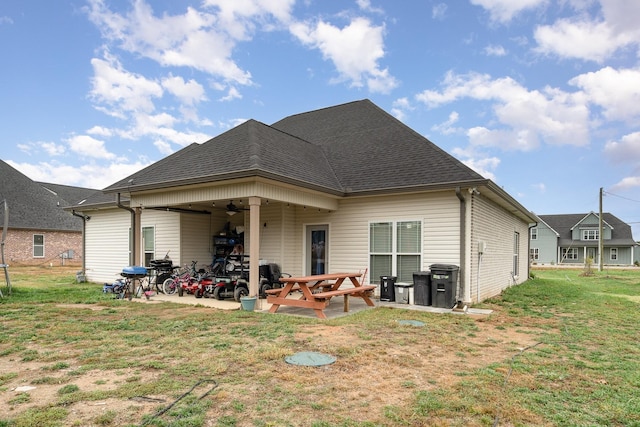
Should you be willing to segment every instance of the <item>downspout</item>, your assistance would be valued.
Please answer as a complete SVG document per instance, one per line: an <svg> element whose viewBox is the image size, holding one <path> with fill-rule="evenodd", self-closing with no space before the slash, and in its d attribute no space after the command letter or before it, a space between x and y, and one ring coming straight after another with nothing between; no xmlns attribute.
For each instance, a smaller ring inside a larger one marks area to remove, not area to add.
<svg viewBox="0 0 640 427"><path fill-rule="evenodd" d="M79 214L74 210L72 210L72 215L83 219L82 236L82 276L86 279L86 222L91 218L83 214Z"/></svg>
<svg viewBox="0 0 640 427"><path fill-rule="evenodd" d="M461 191L460 187L456 187L455 191L457 196L460 201L460 259L459 274L458 274L460 282L459 292L457 300L457 304L456 308L461 309L464 307L464 303L463 298L466 285L465 275L466 273L466 200Z"/></svg>
<svg viewBox="0 0 640 427"><path fill-rule="evenodd" d="M135 246L136 236L136 219L135 210L128 206L123 205L121 202L121 194L117 192L117 207L129 211L131 214L131 236L130 261L129 265L135 265L135 250L136 244Z"/></svg>
<svg viewBox="0 0 640 427"><path fill-rule="evenodd" d="M528 269L527 274L528 272L527 278L531 278L531 266L533 259L532 261L531 254L531 229L537 227L540 223L536 222L529 226L529 227L528 246L527 250L527 254L529 261L527 264L528 265Z"/></svg>

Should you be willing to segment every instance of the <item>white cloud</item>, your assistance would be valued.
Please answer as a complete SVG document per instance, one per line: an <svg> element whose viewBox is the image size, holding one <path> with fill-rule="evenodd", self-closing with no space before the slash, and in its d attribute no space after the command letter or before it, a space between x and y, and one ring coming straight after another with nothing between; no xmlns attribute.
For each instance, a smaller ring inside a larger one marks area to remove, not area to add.
<svg viewBox="0 0 640 427"><path fill-rule="evenodd" d="M392 107L391 114L399 120L404 121L406 117L406 112L414 110L414 107L410 103L409 99L405 97L394 100Z"/></svg>
<svg viewBox="0 0 640 427"><path fill-rule="evenodd" d="M13 24L14 22L10 17L6 16L0 16L0 25L7 24Z"/></svg>
<svg viewBox="0 0 640 427"><path fill-rule="evenodd" d="M548 87L540 91L527 89L509 77L493 79L487 74L472 73L461 75L448 72L443 82L441 91L426 90L416 96L417 100L432 108L466 98L492 103L493 112L498 123L496 130L480 126L470 129L467 134L474 145L493 146L509 149L530 150L538 146L541 140L550 144L583 146L589 144L589 109L585 106L586 98L582 92L570 93Z"/></svg>
<svg viewBox="0 0 640 427"><path fill-rule="evenodd" d="M22 163L18 163L11 161L6 162L27 176L34 181L47 182L96 189L102 189L136 172L149 165L149 162L136 161L131 163L127 162L113 162L105 165L101 165L94 163L87 163L79 166L50 162L41 162L36 164Z"/></svg>
<svg viewBox="0 0 640 427"><path fill-rule="evenodd" d="M304 44L316 48L322 52L324 59L329 60L334 64L339 74L335 82L349 81L352 87L362 87L366 85L371 92L388 93L399 84L387 69L381 69L378 63L384 56L384 26L374 26L367 18L355 18L347 26L340 28L324 21L320 21L314 24L298 22L290 26L290 32Z"/></svg>
<svg viewBox="0 0 640 427"><path fill-rule="evenodd" d="M532 184L531 187L539 193L543 194L546 193L546 185L543 183L535 183L537 184Z"/></svg>
<svg viewBox="0 0 640 427"><path fill-rule="evenodd" d="M640 116L640 69L621 69L617 70L610 67L606 67L597 71L579 75L568 82L582 89L590 102L603 108L603 116L609 120L621 120L636 123Z"/></svg>
<svg viewBox="0 0 640 427"><path fill-rule="evenodd" d="M230 57L236 42L245 39L250 28L246 22L237 23L233 18L238 9L231 5L241 3L245 5L259 2L222 2L208 1L209 5L223 4L219 16L199 11L189 7L184 14L171 16L165 14L159 18L155 16L150 6L143 0L134 1L133 9L124 16L111 12L102 0L91 0L87 10L90 20L99 27L105 39L118 44L121 49L152 59L163 66L190 67L220 78L240 84L251 84L251 74L241 69Z"/></svg>
<svg viewBox="0 0 640 427"><path fill-rule="evenodd" d="M610 141L606 143L603 152L608 158L617 163L623 163L627 162L640 164L640 132L636 132L623 136L620 141Z"/></svg>
<svg viewBox="0 0 640 427"><path fill-rule="evenodd" d="M204 0L203 3L206 7L213 7L219 10L217 17L218 22L221 27L234 38L238 40L247 40L255 29L257 24L261 25L263 29L269 30L282 24L290 23L292 10L296 0Z"/></svg>
<svg viewBox="0 0 640 427"><path fill-rule="evenodd" d="M640 28L637 24L637 18L640 14L640 2L621 0L599 0L602 15L597 17L588 15L582 10L583 5L573 4L580 13L576 17L560 19L551 25L538 26L533 34L538 44L537 51L546 54L553 54L563 58L573 58L601 62L611 57L620 49L628 47L640 48Z"/></svg>
<svg viewBox="0 0 640 427"><path fill-rule="evenodd" d="M107 150L104 145L104 141L100 141L87 135L74 135L66 141L69 147L73 152L85 157L89 157L99 159L113 159L117 156Z"/></svg>
<svg viewBox="0 0 640 427"><path fill-rule="evenodd" d="M489 45L484 48L484 50L485 54L489 56L499 56L497 57L505 56L507 53L506 49L503 46L499 45Z"/></svg>
<svg viewBox="0 0 640 427"><path fill-rule="evenodd" d="M454 111L449 114L448 118L445 122L432 126L432 130L436 131L444 135L447 135L459 132L462 130L453 126L453 125L459 121L459 113Z"/></svg>
<svg viewBox="0 0 640 427"><path fill-rule="evenodd" d="M196 104L207 99L205 93L203 86L194 80L192 79L187 82L180 76L169 75L169 77L162 79L162 86L169 92L178 98L183 104L190 105Z"/></svg>
<svg viewBox="0 0 640 427"><path fill-rule="evenodd" d="M370 0L356 0L356 2L359 8L365 12L382 14L384 13L384 9L372 7L371 2Z"/></svg>
<svg viewBox="0 0 640 427"><path fill-rule="evenodd" d="M471 4L482 7L490 13L492 21L502 23L507 23L513 19L518 14L523 11L537 8L547 4L549 0L470 0Z"/></svg>
<svg viewBox="0 0 640 427"><path fill-rule="evenodd" d="M107 128L102 126L94 126L88 130L87 131L88 134L93 135L105 137L111 137L113 134L113 130Z"/></svg>
<svg viewBox="0 0 640 427"><path fill-rule="evenodd" d="M113 116L123 118L130 112L152 112L155 108L152 98L158 98L162 96L163 92L161 85L138 74L131 73L123 69L119 61L109 54L105 53L105 60L96 58L91 60L94 70L94 76L92 80L92 88L89 97L106 113Z"/></svg>
<svg viewBox="0 0 640 427"><path fill-rule="evenodd" d="M166 156L167 156L173 153L174 151L169 143L163 140L158 140L154 141L153 145L157 148L160 153Z"/></svg>
<svg viewBox="0 0 640 427"><path fill-rule="evenodd" d="M629 177L625 177L617 183L612 186L610 190L612 192L629 190L640 186L640 176L633 176Z"/></svg>
<svg viewBox="0 0 640 427"><path fill-rule="evenodd" d="M234 87L229 87L229 89L227 95L221 98L220 97L220 101L231 101L235 99L242 99L242 96L238 90Z"/></svg>
<svg viewBox="0 0 640 427"><path fill-rule="evenodd" d="M52 142L43 142L39 144L42 150L43 150L50 156L59 156L65 153L66 150L64 146L59 144L56 144Z"/></svg>
<svg viewBox="0 0 640 427"><path fill-rule="evenodd" d="M475 152L472 150L464 150L456 147L453 151L453 153L461 162L481 175L485 178L496 181L496 177L494 172L500 164L500 159L496 157L488 157L481 153Z"/></svg>
<svg viewBox="0 0 640 427"><path fill-rule="evenodd" d="M445 17L447 10L447 4L445 3L439 3L435 5L434 5L432 9L432 18L436 20L443 20Z"/></svg>

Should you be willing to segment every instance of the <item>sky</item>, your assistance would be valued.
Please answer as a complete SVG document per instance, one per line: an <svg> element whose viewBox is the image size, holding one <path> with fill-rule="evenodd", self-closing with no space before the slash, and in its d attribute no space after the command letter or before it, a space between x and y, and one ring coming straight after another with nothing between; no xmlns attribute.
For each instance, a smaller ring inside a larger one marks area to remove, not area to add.
<svg viewBox="0 0 640 427"><path fill-rule="evenodd" d="M640 240L640 24L640 2L625 0L200 0L87 0L43 1L3 0L0 4L0 121L1 159L36 181L101 189L192 143L202 143L251 118L269 125L290 115L366 98L505 190L529 210L539 215L598 212L600 188L603 192L603 209L632 225L635 240Z"/></svg>

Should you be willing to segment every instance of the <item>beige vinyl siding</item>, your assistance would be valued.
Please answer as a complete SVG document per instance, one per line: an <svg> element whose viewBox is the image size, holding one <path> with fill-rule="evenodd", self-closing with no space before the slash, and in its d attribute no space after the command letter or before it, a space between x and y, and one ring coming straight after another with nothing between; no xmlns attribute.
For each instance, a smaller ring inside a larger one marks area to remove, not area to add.
<svg viewBox="0 0 640 427"><path fill-rule="evenodd" d="M127 210L115 209L91 211L91 220L86 222L85 241L85 250L86 256L85 263L87 280L91 282L105 283L111 283L120 277L119 273L129 264L129 234L131 215Z"/></svg>
<svg viewBox="0 0 640 427"><path fill-rule="evenodd" d="M514 233L518 232L520 237L519 256L519 275L516 279L517 283L521 283L528 278L528 225L510 213L487 200L481 196L472 196L468 202L472 204L471 213L471 242L470 253L471 257L470 274L470 296L472 301L482 300L499 294L506 288L514 284L512 276L514 248ZM478 242L486 242L486 249L480 260L478 252Z"/></svg>
<svg viewBox="0 0 640 427"><path fill-rule="evenodd" d="M203 268L212 263L212 243L211 216L202 214L181 213L179 225L175 231L178 235L180 239L180 265L190 265L192 261L197 261L197 268Z"/></svg>
<svg viewBox="0 0 640 427"><path fill-rule="evenodd" d="M155 235L155 259L159 259L164 257L169 251L169 257L175 265L180 263L180 230L178 226L181 214L175 212L171 212L146 209L141 212L141 227L154 227Z"/></svg>
<svg viewBox="0 0 640 427"><path fill-rule="evenodd" d="M296 208L295 245L286 249L287 258L295 259L293 274L303 274L305 226L311 225L329 224L329 244L327 250L330 271L357 271L369 268L369 226L371 222L386 221L421 221L423 232L422 263L424 271L433 263L447 263L459 265L459 202L453 191L437 193L396 196L372 197L341 200L338 211L329 212L310 209ZM367 281L376 280L368 276Z"/></svg>

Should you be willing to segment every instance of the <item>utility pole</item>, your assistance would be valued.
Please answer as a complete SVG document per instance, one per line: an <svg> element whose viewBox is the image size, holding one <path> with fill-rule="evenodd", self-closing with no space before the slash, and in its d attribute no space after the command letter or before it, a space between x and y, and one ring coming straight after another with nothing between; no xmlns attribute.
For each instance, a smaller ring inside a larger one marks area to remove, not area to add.
<svg viewBox="0 0 640 427"><path fill-rule="evenodd" d="M603 189L604 188L600 187L599 196L599 231L598 235L599 257L599 266L598 270L601 272L603 271L604 251L604 246L603 242L604 238L603 233Z"/></svg>

